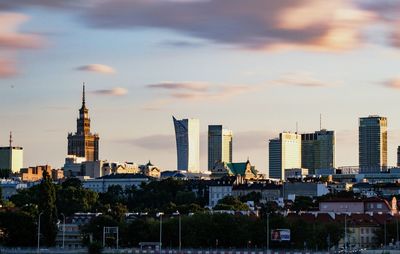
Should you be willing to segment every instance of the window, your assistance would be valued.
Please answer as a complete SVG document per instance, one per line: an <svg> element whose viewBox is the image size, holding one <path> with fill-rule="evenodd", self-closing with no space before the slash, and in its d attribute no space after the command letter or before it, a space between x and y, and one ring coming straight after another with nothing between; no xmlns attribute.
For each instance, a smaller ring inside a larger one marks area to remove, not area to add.
<svg viewBox="0 0 400 254"><path fill-rule="evenodd" d="M380 209L382 209L382 204L380 202L378 205L377 203L377 208Z"/></svg>

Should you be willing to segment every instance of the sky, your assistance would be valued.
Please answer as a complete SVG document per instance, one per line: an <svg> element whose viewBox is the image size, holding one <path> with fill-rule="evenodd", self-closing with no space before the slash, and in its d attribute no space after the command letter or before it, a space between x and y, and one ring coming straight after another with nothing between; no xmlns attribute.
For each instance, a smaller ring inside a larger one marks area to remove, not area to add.
<svg viewBox="0 0 400 254"><path fill-rule="evenodd" d="M234 132L233 159L237 162L249 160L262 173L268 168L268 140L283 131L296 131L296 122L300 133L319 131L321 114L323 128L336 131L336 166L358 165L358 118L370 115L388 116L388 165L396 165L396 150L400 142L400 73L400 28L400 1L341 0L331 1L309 0L131 0L21 0L0 2L0 145L8 145L9 131L13 132L14 145L24 146L24 166L49 164L56 168L62 167L67 151L67 134L76 131L76 120L81 102L82 82L86 83L87 93L86 104L89 109L92 131L100 134L100 158L115 161L132 161L140 164L149 161L165 170L176 168L176 151L172 118L199 118L201 130L201 169L207 169L207 125L220 123Z"/></svg>

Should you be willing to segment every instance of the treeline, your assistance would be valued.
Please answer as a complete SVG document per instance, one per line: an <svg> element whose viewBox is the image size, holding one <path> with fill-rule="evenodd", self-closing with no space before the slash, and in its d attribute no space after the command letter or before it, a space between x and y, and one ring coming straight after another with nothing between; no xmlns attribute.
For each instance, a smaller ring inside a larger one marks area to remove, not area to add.
<svg viewBox="0 0 400 254"><path fill-rule="evenodd" d="M256 217L226 214L201 213L190 216L185 215L181 217L182 243L183 248L265 248L267 240L267 221L265 217ZM286 228L291 230L291 242L278 242L270 241L270 248L279 248L302 249L305 247L314 249L325 249L336 245L343 234L343 230L342 226L336 223L308 223L301 219L290 219L277 215L271 215L269 221L270 229ZM102 230L104 226L118 226L120 233L120 246L131 247L138 247L139 242L159 242L160 223L159 219L154 217L139 217L130 222L119 222L107 215L103 215L95 218L87 225L83 229L87 242L91 234L95 241L102 242ZM179 245L179 217L168 215L163 218L162 230L163 248L177 248ZM107 238L107 244L111 246L115 246L115 238Z"/></svg>

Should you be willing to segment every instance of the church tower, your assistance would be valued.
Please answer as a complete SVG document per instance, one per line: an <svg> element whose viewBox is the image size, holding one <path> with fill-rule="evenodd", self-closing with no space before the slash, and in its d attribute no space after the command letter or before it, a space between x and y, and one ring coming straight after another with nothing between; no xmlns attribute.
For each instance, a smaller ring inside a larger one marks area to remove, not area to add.
<svg viewBox="0 0 400 254"><path fill-rule="evenodd" d="M78 157L85 157L87 161L97 161L99 152L99 135L90 133L90 119L88 113L89 110L86 108L85 93L85 86L83 83L82 101L82 105L79 111L79 116L77 120L77 130L75 134L69 133L68 136L68 155L74 155Z"/></svg>

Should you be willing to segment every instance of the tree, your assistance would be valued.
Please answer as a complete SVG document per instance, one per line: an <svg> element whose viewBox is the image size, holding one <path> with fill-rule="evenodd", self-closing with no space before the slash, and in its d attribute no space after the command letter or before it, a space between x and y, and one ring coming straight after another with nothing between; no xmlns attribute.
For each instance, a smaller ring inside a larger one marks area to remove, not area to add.
<svg viewBox="0 0 400 254"><path fill-rule="evenodd" d="M214 210L233 210L238 211L249 210L249 207L245 204L241 202L238 198L231 196L226 196L218 201L218 203L214 208Z"/></svg>
<svg viewBox="0 0 400 254"><path fill-rule="evenodd" d="M0 205L3 205L3 198L2 189L0 186Z"/></svg>
<svg viewBox="0 0 400 254"><path fill-rule="evenodd" d="M57 232L57 225L56 227L57 219L56 196L56 190L54 185L47 171L43 171L43 178L39 186L39 201L38 205L39 211L43 213L41 217L41 226L42 230L41 230L45 245L50 246L54 245Z"/></svg>
<svg viewBox="0 0 400 254"><path fill-rule="evenodd" d="M94 191L83 188L80 180L75 178L70 178L62 184L62 187L58 189L57 194L57 210L59 213L63 213L67 216L71 215L77 212L89 212L93 210L98 201L98 194Z"/></svg>
<svg viewBox="0 0 400 254"><path fill-rule="evenodd" d="M29 214L25 212L19 211L4 211L0 213L0 232L3 232L0 235L0 243L1 243L7 246L35 246L36 232L36 226L34 222L34 218Z"/></svg>

